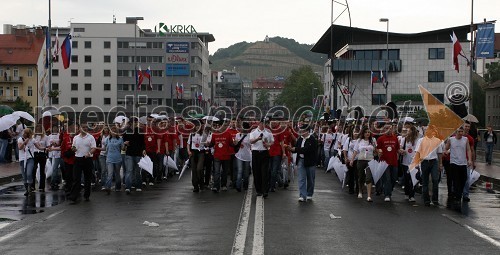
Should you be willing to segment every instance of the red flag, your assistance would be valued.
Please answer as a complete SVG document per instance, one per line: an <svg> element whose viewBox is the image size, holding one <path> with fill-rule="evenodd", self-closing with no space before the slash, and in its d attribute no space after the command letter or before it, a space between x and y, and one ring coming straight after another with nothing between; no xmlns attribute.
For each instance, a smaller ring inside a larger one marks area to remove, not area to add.
<svg viewBox="0 0 500 255"><path fill-rule="evenodd" d="M453 33L451 37L452 43L453 44L452 57L454 69L458 72L459 72L459 69L458 56L461 55L462 49L461 45L456 36L454 32Z"/></svg>
<svg viewBox="0 0 500 255"><path fill-rule="evenodd" d="M137 89L138 91L141 87L141 86L144 78L140 65L138 70L136 70L136 77Z"/></svg>

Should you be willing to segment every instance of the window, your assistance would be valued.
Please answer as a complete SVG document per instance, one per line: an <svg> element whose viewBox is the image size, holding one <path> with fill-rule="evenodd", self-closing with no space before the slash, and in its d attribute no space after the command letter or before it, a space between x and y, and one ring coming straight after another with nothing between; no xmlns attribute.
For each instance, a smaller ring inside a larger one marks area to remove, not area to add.
<svg viewBox="0 0 500 255"><path fill-rule="evenodd" d="M77 49L78 47L78 41L72 41L72 47L73 49Z"/></svg>
<svg viewBox="0 0 500 255"><path fill-rule="evenodd" d="M90 105L92 102L92 98L84 98L84 104L86 105Z"/></svg>
<svg viewBox="0 0 500 255"><path fill-rule="evenodd" d="M4 86L0 87L0 96L3 96L4 94L4 87L2 87Z"/></svg>
<svg viewBox="0 0 500 255"><path fill-rule="evenodd" d="M84 87L85 91L91 91L92 89L92 85L88 83L84 84Z"/></svg>
<svg viewBox="0 0 500 255"><path fill-rule="evenodd" d="M445 103L444 100L444 94L433 94L433 96L437 98L440 102Z"/></svg>
<svg viewBox="0 0 500 255"><path fill-rule="evenodd" d="M445 57L445 49L443 48L429 48L429 59L444 59Z"/></svg>
<svg viewBox="0 0 500 255"><path fill-rule="evenodd" d="M354 56L356 60L383 60L387 59L387 49L379 50L358 50L354 51ZM399 49L390 49L389 52L389 60L399 60Z"/></svg>
<svg viewBox="0 0 500 255"><path fill-rule="evenodd" d="M120 63L129 63L129 57L127 56L118 56L117 58L117 62Z"/></svg>
<svg viewBox="0 0 500 255"><path fill-rule="evenodd" d="M104 77L110 77L111 75L111 70L104 70Z"/></svg>
<svg viewBox="0 0 500 255"><path fill-rule="evenodd" d="M19 87L13 87L13 95L14 97L18 97L19 95Z"/></svg>
<svg viewBox="0 0 500 255"><path fill-rule="evenodd" d="M78 77L78 69L71 69L71 76L74 77Z"/></svg>
<svg viewBox="0 0 500 255"><path fill-rule="evenodd" d="M27 94L29 97L33 96L33 87L32 86L28 86L27 93Z"/></svg>
<svg viewBox="0 0 500 255"><path fill-rule="evenodd" d="M59 75L59 70L57 69L52 69L52 76L54 77L58 77Z"/></svg>
<svg viewBox="0 0 500 255"><path fill-rule="evenodd" d="M104 87L104 91L110 91L111 89L111 84L104 84L103 89Z"/></svg>
<svg viewBox="0 0 500 255"><path fill-rule="evenodd" d="M71 86L71 91L78 91L78 84L76 83L72 83Z"/></svg>
<svg viewBox="0 0 500 255"><path fill-rule="evenodd" d="M74 30L74 32L85 32L85 28L81 28L75 27Z"/></svg>
<svg viewBox="0 0 500 255"><path fill-rule="evenodd" d="M55 91L59 90L59 84L57 83L52 83L52 90L57 90Z"/></svg>
<svg viewBox="0 0 500 255"><path fill-rule="evenodd" d="M78 98L74 97L72 97L71 100L71 104L76 105L78 104Z"/></svg>
<svg viewBox="0 0 500 255"><path fill-rule="evenodd" d="M372 97L372 105L384 105L386 102L386 95L384 94L373 94Z"/></svg>
<svg viewBox="0 0 500 255"><path fill-rule="evenodd" d="M111 98L104 98L104 105L110 105L111 103Z"/></svg>
<svg viewBox="0 0 500 255"><path fill-rule="evenodd" d="M85 69L84 72L84 76L87 77L91 77L91 69Z"/></svg>
<svg viewBox="0 0 500 255"><path fill-rule="evenodd" d="M84 48L89 49L91 48L91 41L85 41L84 44Z"/></svg>
<svg viewBox="0 0 500 255"><path fill-rule="evenodd" d="M13 76L15 80L18 80L19 76L19 69L16 67L14 67L13 70Z"/></svg>
<svg viewBox="0 0 500 255"><path fill-rule="evenodd" d="M59 104L59 98L51 98L52 105L53 104L57 104L55 105Z"/></svg>
<svg viewBox="0 0 500 255"><path fill-rule="evenodd" d="M111 61L111 56L109 55L105 55L104 58L104 63L110 63Z"/></svg>
<svg viewBox="0 0 500 255"><path fill-rule="evenodd" d="M32 77L33 75L33 68L28 68L27 71L27 75L28 77Z"/></svg>
<svg viewBox="0 0 500 255"><path fill-rule="evenodd" d="M428 74L428 82L444 82L444 71L429 71Z"/></svg>
<svg viewBox="0 0 500 255"><path fill-rule="evenodd" d="M107 49L111 48L111 42L109 41L104 41L104 48Z"/></svg>
<svg viewBox="0 0 500 255"><path fill-rule="evenodd" d="M85 63L89 63L93 60L92 59L90 55L85 55L84 57L84 61Z"/></svg>
<svg viewBox="0 0 500 255"><path fill-rule="evenodd" d="M117 45L118 48L129 48L129 43L127 42L118 42Z"/></svg>
<svg viewBox="0 0 500 255"><path fill-rule="evenodd" d="M72 55L71 58L71 62L74 63L78 63L78 55Z"/></svg>

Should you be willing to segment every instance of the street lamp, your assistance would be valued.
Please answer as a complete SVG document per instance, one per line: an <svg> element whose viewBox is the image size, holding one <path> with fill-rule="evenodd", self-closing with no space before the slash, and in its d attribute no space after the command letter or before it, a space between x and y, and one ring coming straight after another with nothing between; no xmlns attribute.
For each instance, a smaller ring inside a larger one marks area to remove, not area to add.
<svg viewBox="0 0 500 255"><path fill-rule="evenodd" d="M380 18L379 21L382 22L386 22L387 26L386 35L386 51L385 70L385 74L387 77L388 71L388 66L389 52L388 48L389 40L389 32L388 34L389 26L389 19L387 18ZM388 102L388 83L387 78L386 76L385 79L385 85L384 83L386 98L386 102Z"/></svg>
<svg viewBox="0 0 500 255"><path fill-rule="evenodd" d="M144 18L142 17L126 17L126 23L129 24L134 24L134 65L135 67L134 71L135 73L135 77L137 77L137 70L138 72L137 63L137 22L140 20L144 20ZM135 84L134 93L134 104L138 109L139 104L138 99L138 79L134 79L136 80Z"/></svg>

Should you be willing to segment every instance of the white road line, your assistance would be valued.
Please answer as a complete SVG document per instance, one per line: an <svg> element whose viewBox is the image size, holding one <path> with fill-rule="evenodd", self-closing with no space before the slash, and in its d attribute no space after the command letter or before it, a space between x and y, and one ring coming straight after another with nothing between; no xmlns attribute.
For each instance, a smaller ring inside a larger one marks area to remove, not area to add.
<svg viewBox="0 0 500 255"><path fill-rule="evenodd" d="M64 212L66 210L63 210L53 213L43 220L44 221L48 220Z"/></svg>
<svg viewBox="0 0 500 255"><path fill-rule="evenodd" d="M253 248L252 253L253 255L257 255L264 254L264 204L263 200L264 200L262 196L258 196L256 199L256 207L255 216L254 229Z"/></svg>
<svg viewBox="0 0 500 255"><path fill-rule="evenodd" d="M231 254L236 255L242 255L244 252L245 245L250 215L252 202L253 186L253 178L254 177L250 176L249 181L249 186L246 192L244 202L241 209L240 216L238 224L236 231L232 249Z"/></svg>
<svg viewBox="0 0 500 255"><path fill-rule="evenodd" d="M9 239L26 230L30 228L30 226L27 226L23 227L15 231L1 237L0 238L0 243Z"/></svg>
<svg viewBox="0 0 500 255"><path fill-rule="evenodd" d="M452 217L446 214L443 214L441 215L447 218L453 222L467 229L473 233L477 236L481 238L495 246L499 248L500 248L500 242L481 232L465 224L459 222L459 221Z"/></svg>

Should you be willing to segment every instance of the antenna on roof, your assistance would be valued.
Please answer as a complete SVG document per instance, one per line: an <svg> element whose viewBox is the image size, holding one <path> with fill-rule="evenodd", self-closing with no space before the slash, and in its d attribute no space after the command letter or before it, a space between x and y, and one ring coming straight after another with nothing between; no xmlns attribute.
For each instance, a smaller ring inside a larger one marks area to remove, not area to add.
<svg viewBox="0 0 500 255"><path fill-rule="evenodd" d="M116 16L114 12L114 9L113 11L113 24L116 24Z"/></svg>

